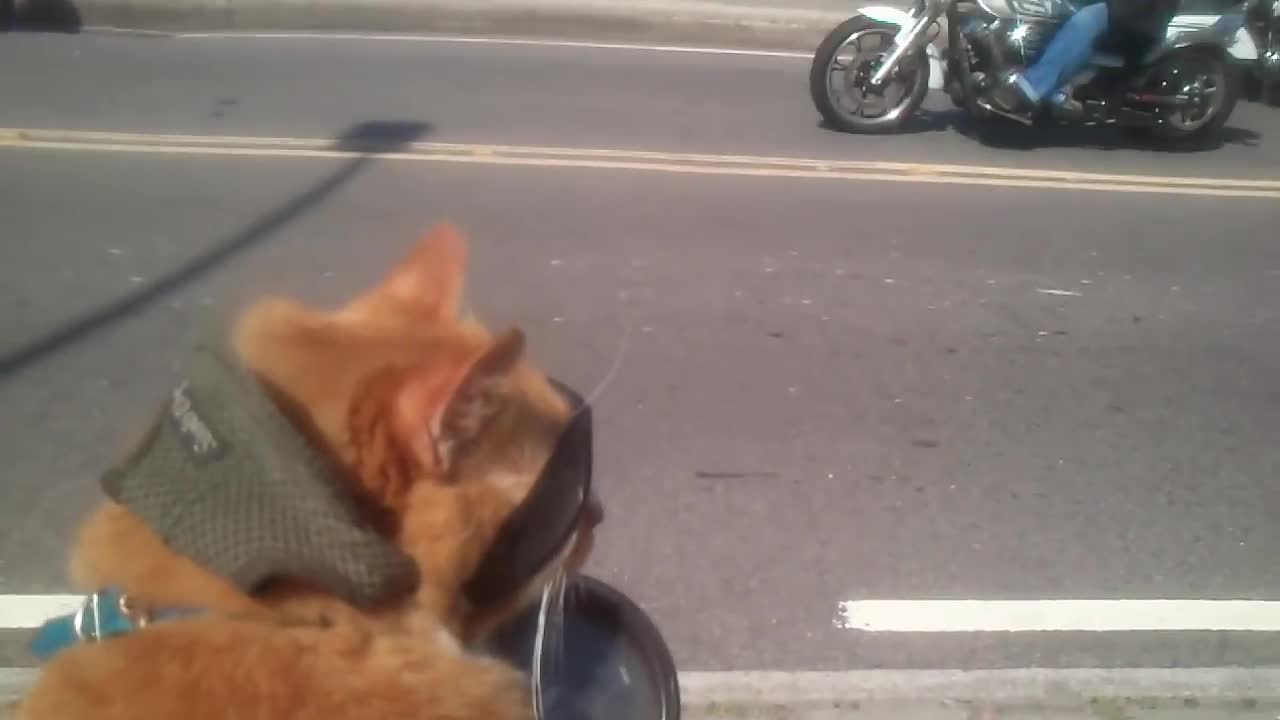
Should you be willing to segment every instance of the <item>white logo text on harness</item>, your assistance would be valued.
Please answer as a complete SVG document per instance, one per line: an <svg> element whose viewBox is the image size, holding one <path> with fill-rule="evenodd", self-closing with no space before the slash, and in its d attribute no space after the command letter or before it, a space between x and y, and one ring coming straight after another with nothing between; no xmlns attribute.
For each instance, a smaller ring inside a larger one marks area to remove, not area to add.
<svg viewBox="0 0 1280 720"><path fill-rule="evenodd" d="M170 414L176 428L185 441L184 445L196 461L209 461L215 459L222 449L222 444L207 423L200 416L188 391L189 382L183 382L172 394L170 406Z"/></svg>

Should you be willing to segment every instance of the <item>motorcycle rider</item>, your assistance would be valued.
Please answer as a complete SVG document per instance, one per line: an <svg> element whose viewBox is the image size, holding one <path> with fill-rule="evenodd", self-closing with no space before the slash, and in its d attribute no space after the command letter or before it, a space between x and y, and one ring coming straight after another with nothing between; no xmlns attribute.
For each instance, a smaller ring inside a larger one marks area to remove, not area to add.
<svg viewBox="0 0 1280 720"><path fill-rule="evenodd" d="M1027 122L1047 99L1056 115L1076 118L1083 112L1080 104L1060 90L1087 65L1099 38L1109 30L1117 31L1117 39L1128 47L1145 47L1162 38L1177 9L1178 0L1105 0L1083 7L1071 17L1053 37L1036 63L1021 73L1013 72L989 94L990 108Z"/></svg>

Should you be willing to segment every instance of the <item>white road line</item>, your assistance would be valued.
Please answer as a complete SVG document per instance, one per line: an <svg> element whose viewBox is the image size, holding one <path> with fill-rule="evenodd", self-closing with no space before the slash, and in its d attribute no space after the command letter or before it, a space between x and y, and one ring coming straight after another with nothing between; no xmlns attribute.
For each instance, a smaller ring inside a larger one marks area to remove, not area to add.
<svg viewBox="0 0 1280 720"><path fill-rule="evenodd" d="M869 632L932 633L983 632L1117 632L1140 631L1227 631L1280 632L1280 602L1232 600L1032 600L1012 601L990 600L858 600L840 603L835 623L836 627Z"/></svg>
<svg viewBox="0 0 1280 720"><path fill-rule="evenodd" d="M503 45L621 50L656 52L789 58L810 60L813 53L726 48L575 41L488 37L364 33L255 32L193 32L189 33L178 33L172 36L179 39L259 39L286 40L343 40Z"/></svg>
<svg viewBox="0 0 1280 720"><path fill-rule="evenodd" d="M50 618L72 612L79 608L85 598L79 595L0 595L0 630L11 629L25 629L36 628Z"/></svg>
<svg viewBox="0 0 1280 720"><path fill-rule="evenodd" d="M129 28L109 26L105 26L87 25L80 29L82 33L108 34L115 35L162 38L168 38L175 37L173 33L164 31L135 28Z"/></svg>

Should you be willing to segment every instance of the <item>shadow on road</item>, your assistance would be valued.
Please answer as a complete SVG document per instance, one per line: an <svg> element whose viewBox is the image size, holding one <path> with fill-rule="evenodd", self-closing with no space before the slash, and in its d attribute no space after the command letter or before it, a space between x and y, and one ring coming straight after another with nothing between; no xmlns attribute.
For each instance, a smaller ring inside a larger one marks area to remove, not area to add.
<svg viewBox="0 0 1280 720"><path fill-rule="evenodd" d="M1019 151L1054 148L1086 148L1105 151L1128 150L1175 154L1189 154L1216 150L1226 145L1237 145L1254 148L1260 144L1261 135L1253 130L1229 126L1203 142L1179 144L1163 143L1155 139L1147 139L1119 128L1074 126L1045 129L1029 128L1009 122L983 122L964 117L955 123L954 129L961 134L993 149Z"/></svg>
<svg viewBox="0 0 1280 720"><path fill-rule="evenodd" d="M111 303L58 327L26 345L0 355L0 379L4 379L140 311L228 262L238 255L261 243L286 226L320 204L353 179L379 155L398 151L429 133L432 128L423 122L371 122L355 126L334 142L335 149L359 154L305 192L152 283Z"/></svg>
<svg viewBox="0 0 1280 720"><path fill-rule="evenodd" d="M0 31L22 31L68 33L79 33L83 23L79 12L72 0L25 0L21 2L14 0L0 0Z"/></svg>
<svg viewBox="0 0 1280 720"><path fill-rule="evenodd" d="M1087 148L1097 150L1134 150L1169 153L1192 153L1216 150L1226 145L1259 146L1262 136L1254 130L1228 126L1209 141L1197 144L1169 145L1154 140L1148 141L1113 127L1066 126L1050 128L1027 127L1003 119L977 120L960 110L934 111L922 109L905 123L897 135L908 135L952 131L993 149L1021 151L1060 148Z"/></svg>

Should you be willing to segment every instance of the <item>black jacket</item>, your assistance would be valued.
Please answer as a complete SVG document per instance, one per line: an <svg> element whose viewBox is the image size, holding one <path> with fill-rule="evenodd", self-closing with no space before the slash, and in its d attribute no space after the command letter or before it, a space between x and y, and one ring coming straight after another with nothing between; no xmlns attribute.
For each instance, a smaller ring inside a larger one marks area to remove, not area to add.
<svg viewBox="0 0 1280 720"><path fill-rule="evenodd" d="M1156 40L1164 37L1169 23L1178 10L1179 0L1106 0L1109 11L1111 27L1123 33L1134 33L1148 40Z"/></svg>

